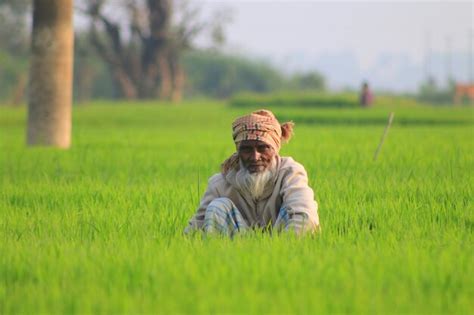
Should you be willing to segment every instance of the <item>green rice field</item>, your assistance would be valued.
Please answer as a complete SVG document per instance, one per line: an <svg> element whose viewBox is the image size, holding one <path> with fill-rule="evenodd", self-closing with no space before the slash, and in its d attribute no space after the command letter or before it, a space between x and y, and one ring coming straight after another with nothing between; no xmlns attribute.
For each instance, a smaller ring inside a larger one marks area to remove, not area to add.
<svg viewBox="0 0 474 315"><path fill-rule="evenodd" d="M0 106L0 314L106 314L129 313L190 314L312 314L345 313L374 314L474 314L474 219L473 196L474 144L474 107L439 107L396 104L370 109L344 109L274 108L279 121L295 120L295 136L280 152L282 156L291 156L305 166L318 201L322 232L315 236L296 237L292 234L270 235L257 233L231 239L217 237L185 236L181 233L196 208L209 176L219 171L219 164L234 151L230 126L233 119L249 112L251 108L230 107L216 101L196 101L177 105L150 102L136 103L97 102L75 107L73 115L73 144L70 150L25 147L26 110ZM391 111L395 112L395 119L377 160L373 156Z"/></svg>

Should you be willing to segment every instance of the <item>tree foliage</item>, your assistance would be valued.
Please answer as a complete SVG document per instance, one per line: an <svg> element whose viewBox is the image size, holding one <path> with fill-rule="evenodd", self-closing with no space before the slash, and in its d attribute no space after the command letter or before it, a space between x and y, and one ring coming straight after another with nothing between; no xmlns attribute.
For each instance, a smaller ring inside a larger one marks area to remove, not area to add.
<svg viewBox="0 0 474 315"><path fill-rule="evenodd" d="M420 85L417 97L420 101L429 103L440 104L447 104L452 103L453 99L455 86L455 82L453 81L448 82L448 85L444 88L438 85L437 81L433 77L429 77L424 81Z"/></svg>
<svg viewBox="0 0 474 315"><path fill-rule="evenodd" d="M31 10L31 1L27 0L0 0L0 95L10 103L15 104L19 104L23 99L26 87L29 43L29 32L27 20L27 16Z"/></svg>
<svg viewBox="0 0 474 315"><path fill-rule="evenodd" d="M181 62L181 54L192 47L195 36L204 29L204 24L198 20L197 9L190 7L187 3L169 0L123 0L119 1L87 0L79 10L88 17L90 22L89 31L91 43L101 58L109 67L114 83L119 89L122 96L128 99L157 97L176 101L180 100L184 82L184 72ZM120 21L113 17L119 12L121 16Z"/></svg>
<svg viewBox="0 0 474 315"><path fill-rule="evenodd" d="M305 90L320 91L325 90L326 86L325 77L324 79L323 75L315 71L309 72L299 74L295 74L291 80L290 84L293 89L300 90Z"/></svg>
<svg viewBox="0 0 474 315"><path fill-rule="evenodd" d="M188 75L188 79L186 89L186 93L191 96L200 95L222 98L228 97L241 91L268 92L282 87L284 80L283 76L274 68L266 63L237 56L227 55L213 51L194 51L187 54L184 59L184 66Z"/></svg>

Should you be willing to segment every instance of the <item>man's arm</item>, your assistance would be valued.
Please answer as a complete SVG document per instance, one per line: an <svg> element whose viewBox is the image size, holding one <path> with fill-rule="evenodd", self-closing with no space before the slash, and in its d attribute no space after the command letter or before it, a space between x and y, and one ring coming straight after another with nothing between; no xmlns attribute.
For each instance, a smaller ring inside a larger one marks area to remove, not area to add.
<svg viewBox="0 0 474 315"><path fill-rule="evenodd" d="M298 233L309 231L314 232L320 229L318 212L318 206L314 198L313 190L309 187L308 182L307 173L302 165L296 163L290 167L287 174L284 179L282 185L282 199L283 197L282 209L285 209L288 214L288 222L283 229L287 230L293 230Z"/></svg>
<svg viewBox="0 0 474 315"><path fill-rule="evenodd" d="M219 197L216 185L219 176L223 176L220 174L216 174L209 179L207 188L205 193L200 202L200 204L196 212L189 222L188 226L185 228L184 233L186 234L202 229L204 222L205 211L210 203L215 199Z"/></svg>

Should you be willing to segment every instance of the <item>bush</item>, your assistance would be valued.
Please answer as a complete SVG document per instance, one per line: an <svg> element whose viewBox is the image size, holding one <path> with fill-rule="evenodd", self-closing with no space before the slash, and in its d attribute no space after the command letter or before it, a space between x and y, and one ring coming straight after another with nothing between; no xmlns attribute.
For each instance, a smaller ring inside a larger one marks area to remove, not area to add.
<svg viewBox="0 0 474 315"><path fill-rule="evenodd" d="M289 92L285 93L265 94L256 94L250 93L240 94L234 97L230 101L230 105L238 107L304 107L327 108L353 108L358 107L358 95L353 93L349 94L312 93L300 93Z"/></svg>
<svg viewBox="0 0 474 315"><path fill-rule="evenodd" d="M194 51L187 53L184 57L183 62L187 77L187 83L185 92L187 96L196 96L203 95L220 98L226 98L242 91L265 92L269 92L279 88L283 82L283 77L278 71L270 65L262 61L248 59L244 57L225 55L217 52L207 51Z"/></svg>
<svg viewBox="0 0 474 315"><path fill-rule="evenodd" d="M418 93L417 98L420 102L435 104L449 104L453 102L453 98L455 86L455 81L450 81L447 87L443 88L438 86L437 81L433 78L429 78L420 85Z"/></svg>

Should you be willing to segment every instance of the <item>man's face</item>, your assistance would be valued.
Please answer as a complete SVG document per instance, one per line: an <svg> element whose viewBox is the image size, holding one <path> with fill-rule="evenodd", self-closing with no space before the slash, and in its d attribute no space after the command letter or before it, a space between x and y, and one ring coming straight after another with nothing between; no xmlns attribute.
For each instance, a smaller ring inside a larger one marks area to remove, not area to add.
<svg viewBox="0 0 474 315"><path fill-rule="evenodd" d="M274 149L269 145L263 141L255 140L244 140L240 142L238 151L238 155L244 166L250 173L255 173L265 171L271 164L274 157L276 153Z"/></svg>

